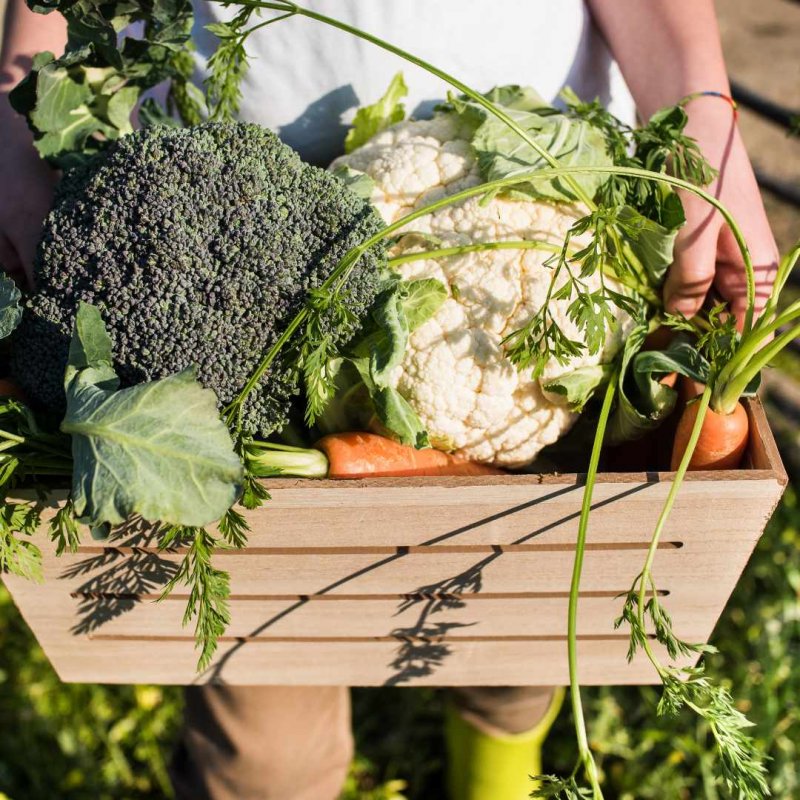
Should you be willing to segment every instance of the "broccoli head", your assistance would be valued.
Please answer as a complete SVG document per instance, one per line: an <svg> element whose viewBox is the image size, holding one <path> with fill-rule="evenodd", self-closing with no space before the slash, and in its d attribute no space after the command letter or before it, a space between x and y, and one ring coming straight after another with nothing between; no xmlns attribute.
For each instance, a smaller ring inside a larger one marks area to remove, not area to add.
<svg viewBox="0 0 800 800"><path fill-rule="evenodd" d="M332 174L307 164L271 132L255 124L208 124L185 129L154 127L128 136L63 178L45 225L35 264L36 289L28 299L12 350L12 373L34 404L58 413L64 406L63 376L74 318L80 300L99 306L112 339L115 365L124 386L166 376L194 364L200 381L215 391L221 404L234 400L264 355L303 304L310 289L323 283L346 251L383 227L377 214ZM283 426L298 381L289 356L273 365L244 407L244 425L248 433L265 435ZM344 289L344 299L353 316L350 323L328 320L331 337L343 345L352 335L378 293L383 249L375 248L363 256Z"/></svg>

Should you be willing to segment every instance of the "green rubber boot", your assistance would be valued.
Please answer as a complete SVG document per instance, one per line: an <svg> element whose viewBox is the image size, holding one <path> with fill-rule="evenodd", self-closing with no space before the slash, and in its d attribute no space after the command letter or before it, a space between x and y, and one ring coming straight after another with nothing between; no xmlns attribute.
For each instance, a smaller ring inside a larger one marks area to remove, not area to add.
<svg viewBox="0 0 800 800"><path fill-rule="evenodd" d="M448 752L447 779L450 800L528 800L536 785L529 776L542 774L542 746L560 710L565 694L564 689L558 687L544 717L532 730L518 734L495 736L482 732L468 722L451 706L446 709L445 732Z"/></svg>

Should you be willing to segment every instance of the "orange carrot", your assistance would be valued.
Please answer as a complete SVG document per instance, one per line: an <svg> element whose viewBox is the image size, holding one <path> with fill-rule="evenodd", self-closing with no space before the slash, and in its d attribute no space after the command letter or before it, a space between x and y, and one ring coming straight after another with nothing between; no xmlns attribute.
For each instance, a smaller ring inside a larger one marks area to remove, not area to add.
<svg viewBox="0 0 800 800"><path fill-rule="evenodd" d="M502 474L502 470L429 448L419 450L375 434L358 432L327 435L316 443L315 448L324 452L329 461L328 477L333 479L370 477L439 476L455 475L468 476Z"/></svg>
<svg viewBox="0 0 800 800"><path fill-rule="evenodd" d="M702 426L699 439L689 464L688 470L713 470L736 469L740 464L748 443L749 435L749 422L746 410L738 401L734 410L731 414L721 414L708 407ZM671 469L676 471L686 449L698 412L700 402L690 402L686 407L679 421L675 435L671 463Z"/></svg>
<svg viewBox="0 0 800 800"><path fill-rule="evenodd" d="M5 378L0 378L0 397L12 398L18 400L25 401L26 398L21 388L16 383L9 379Z"/></svg>

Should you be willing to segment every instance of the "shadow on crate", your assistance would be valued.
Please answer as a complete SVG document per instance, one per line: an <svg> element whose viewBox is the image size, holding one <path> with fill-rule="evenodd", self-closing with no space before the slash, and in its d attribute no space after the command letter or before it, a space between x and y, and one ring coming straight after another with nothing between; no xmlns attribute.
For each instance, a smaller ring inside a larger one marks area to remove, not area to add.
<svg viewBox="0 0 800 800"><path fill-rule="evenodd" d="M129 612L145 599L153 599L177 572L179 564L162 556L156 545L158 532L142 521L133 521L116 530L111 539L100 546L80 549L98 552L65 570L62 576L70 580L86 574L87 580L72 593L80 600L77 623L71 629L74 635L94 634L105 624ZM505 545L492 545L489 554L484 548L476 562L460 572L400 594L396 615L418 606L419 612L414 624L392 629L386 635L398 643L396 654L387 666L392 673L385 681L386 685L398 685L434 674L452 652L448 639L455 630L471 627L479 622L452 621L446 618L449 610L466 608L467 598L482 591L484 571L505 552ZM409 546L398 546L389 554L340 578L308 595L300 595L244 635L223 639L217 660L197 679L223 683L226 664L249 642L261 636L279 622L321 596L330 594L367 573L386 566L408 555ZM453 543L460 535L581 489L582 481L576 481L536 498L429 538L414 547L428 547L432 556L438 547ZM512 545L525 544L555 528L577 520L581 514L575 511L528 532L513 541ZM594 503L593 509L608 505L646 489L647 483L631 485L609 498Z"/></svg>
<svg viewBox="0 0 800 800"><path fill-rule="evenodd" d="M176 575L179 566L155 553L150 548L157 533L151 525L141 520L134 520L119 527L110 538L111 546L101 548L101 552L64 570L62 577L66 579L78 578L83 575L92 575L72 593L81 600L77 611L79 621L70 629L75 635L90 634L96 631L104 624L132 610L146 596L162 590L164 585Z"/></svg>

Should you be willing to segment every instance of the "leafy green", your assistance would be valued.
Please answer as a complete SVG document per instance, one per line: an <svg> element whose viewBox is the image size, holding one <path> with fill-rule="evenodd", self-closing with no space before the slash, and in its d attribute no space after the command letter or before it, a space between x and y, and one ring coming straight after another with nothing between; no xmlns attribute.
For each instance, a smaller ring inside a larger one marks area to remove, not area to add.
<svg viewBox="0 0 800 800"><path fill-rule="evenodd" d="M505 344L509 359L522 370L532 366L535 374L541 374L550 358L562 364L584 352L597 353L604 340L604 333L621 311L629 313L643 301L651 314L661 306L660 289L672 259L677 234L685 219L679 196L668 187L649 178L614 174L596 185L595 207L573 225L566 237L560 254L548 261L553 272L545 304L525 325L506 336ZM553 110L537 110L551 125L562 118L591 127L598 138L592 140L615 166L664 172L679 163L682 178L701 185L712 179L714 173L695 145L683 132L687 117L681 108L663 110L641 129L631 129L604 109L598 101L584 103L568 89L562 94L567 106L564 116ZM568 337L552 313L549 299L570 299L570 317L577 325L585 341ZM601 290L590 290L585 279L592 275L602 276ZM577 251L572 242L580 236L591 239ZM624 288L623 292L611 287L605 277L616 279Z"/></svg>
<svg viewBox="0 0 800 800"><path fill-rule="evenodd" d="M622 355L619 382L618 402L609 425L609 441L613 444L637 439L659 426L672 413L678 396L675 390L660 382L659 378L672 372L703 382L708 381L709 365L694 345L684 337L676 337L664 351L640 351L648 332L646 324L640 324L628 335Z"/></svg>
<svg viewBox="0 0 800 800"><path fill-rule="evenodd" d="M190 0L149 0L135 4L122 0L55 0L44 4L29 1L29 6L38 13L60 12L67 21L68 42L65 53L58 57L48 52L38 54L34 59L30 73L11 93L10 100L17 111L27 117L40 154L58 167L69 166L100 150L109 142L132 131L132 114L143 93L163 81L169 81L168 113L178 112L185 121L193 124L200 120L203 98L191 81L192 59L189 51L193 14ZM141 36L133 39L129 25L141 21ZM155 100L149 103L151 119Z"/></svg>
<svg viewBox="0 0 800 800"><path fill-rule="evenodd" d="M33 503L6 502L0 503L0 573L8 572L32 580L39 581L43 579L41 563L41 551L29 538L35 534L41 521L41 514Z"/></svg>
<svg viewBox="0 0 800 800"><path fill-rule="evenodd" d="M352 373L343 373L344 380L337 389L351 394L363 386L383 427L403 443L417 447L429 446L427 435L419 418L411 405L390 383L391 372L402 363L410 334L436 313L447 298L447 289L436 279L402 281L392 278L387 287L378 297L367 323L356 340L342 356L356 369L360 380L352 381ZM357 424L363 425L363 404L357 404L351 413L343 410L339 403L336 423L332 414L328 416L326 427L346 427L345 421L360 417Z"/></svg>
<svg viewBox="0 0 800 800"><path fill-rule="evenodd" d="M2 273L2 265L0 265L0 341L10 335L20 322L22 315L22 309L19 303L21 293L12 279Z"/></svg>
<svg viewBox="0 0 800 800"><path fill-rule="evenodd" d="M364 144L378 133L399 122L405 118L405 108L402 101L408 94L408 90L401 72L397 72L383 96L374 103L363 107L357 111L344 143L345 152L349 153Z"/></svg>
<svg viewBox="0 0 800 800"><path fill-rule="evenodd" d="M543 387L546 391L564 397L571 409L576 412L580 412L595 393L596 389L606 381L612 373L613 367L608 364L601 364L577 368L547 383Z"/></svg>
<svg viewBox="0 0 800 800"><path fill-rule="evenodd" d="M187 546L188 550L178 570L165 587L160 599L167 597L179 584L189 586L189 597L183 620L184 627L196 617L195 638L197 647L200 651L197 669L202 670L208 666L217 647L218 638L222 635L230 619L228 600L230 593L230 578L228 573L213 567L211 557L218 541L202 527L184 526L175 526L166 530L160 544L162 549L178 546Z"/></svg>
<svg viewBox="0 0 800 800"><path fill-rule="evenodd" d="M394 388L388 386L373 389L371 396L378 417L385 429L402 443L419 449L432 446L427 433L416 412L406 399Z"/></svg>
<svg viewBox="0 0 800 800"><path fill-rule="evenodd" d="M404 308L402 284L378 296L371 313L378 330L369 343L369 370L372 381L379 387L386 386L391 372L402 363L408 342L410 327Z"/></svg>
<svg viewBox="0 0 800 800"><path fill-rule="evenodd" d="M72 436L74 467L72 495L76 514L91 525L120 523L134 513L150 521L161 521L178 525L201 526L221 517L235 500L241 488L242 466L234 451L230 434L218 416L215 394L199 385L191 368L164 379L117 390L118 381L110 361L110 344L97 309L83 303L78 310L66 376L67 412L60 429Z"/></svg>
<svg viewBox="0 0 800 800"><path fill-rule="evenodd" d="M674 192L666 192L664 200L663 216L668 216L668 226L648 218L627 204L619 209L616 221L621 233L622 251L621 255L627 263L626 272L633 271L647 276L651 285L660 286L665 279L667 270L673 261L674 247L679 230L685 223L685 218L680 200Z"/></svg>
<svg viewBox="0 0 800 800"><path fill-rule="evenodd" d="M525 108L529 103L529 90L516 87L504 87L493 91L496 96L513 104L503 106L504 112L549 153L562 166L609 166L613 163L606 149L603 133L588 123L557 114L542 114ZM482 174L486 180L502 179L549 166L549 162L505 123L474 102L462 101L453 107L468 122L478 122L471 140ZM572 202L576 200L574 190L561 178L548 178L515 184L510 194L549 200ZM607 177L597 174L578 174L572 177L589 197L594 196Z"/></svg>

